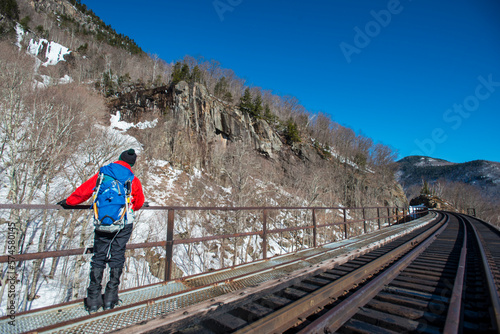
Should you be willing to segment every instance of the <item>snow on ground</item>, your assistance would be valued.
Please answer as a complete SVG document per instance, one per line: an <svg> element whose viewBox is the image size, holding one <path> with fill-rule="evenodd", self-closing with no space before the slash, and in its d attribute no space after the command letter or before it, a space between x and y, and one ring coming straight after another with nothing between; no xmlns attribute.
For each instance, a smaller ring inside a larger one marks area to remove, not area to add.
<svg viewBox="0 0 500 334"><path fill-rule="evenodd" d="M118 112L114 115L111 115L111 120L110 120L112 129L113 128L122 131L126 131L131 128L145 129L149 128L153 128L157 125L158 121L158 118L153 121L140 122L136 124L130 123L123 121L119 120L121 119L120 111L116 111Z"/></svg>
<svg viewBox="0 0 500 334"><path fill-rule="evenodd" d="M165 161L154 160L152 167L151 164L149 170L147 177L148 180L145 191L150 202L150 205L167 205L173 202L178 203L183 203L183 195L175 191L175 185L182 173L182 171L175 169Z"/></svg>
<svg viewBox="0 0 500 334"><path fill-rule="evenodd" d="M34 56L39 56L45 57L46 61L41 65L46 66L51 65L55 65L61 61L65 61L64 57L72 52L68 48L58 43L44 39L40 39L38 42L31 38L28 48L28 52ZM45 55L40 55L40 52L46 47Z"/></svg>
<svg viewBox="0 0 500 334"><path fill-rule="evenodd" d="M135 125L136 128L143 130L144 129L157 127L156 126L158 122L158 119L156 119L152 121L140 122Z"/></svg>
<svg viewBox="0 0 500 334"><path fill-rule="evenodd" d="M116 115L111 115L110 124L111 122L111 127L118 130L125 131L134 126L133 125L132 123L128 123L120 120L120 113L121 112L117 111Z"/></svg>
<svg viewBox="0 0 500 334"><path fill-rule="evenodd" d="M116 128L112 126L108 127L96 124L95 126L98 128L102 129L107 132L113 139L114 137L117 142L120 142L123 147L127 147L134 148L137 152L141 152L142 150L142 145L135 137L125 134L122 130L116 129Z"/></svg>
<svg viewBox="0 0 500 334"><path fill-rule="evenodd" d="M72 52L66 47L58 43L44 39L37 40L31 39L27 48L27 53L35 57L36 61L35 69L35 73L37 73L40 66L52 66L57 65L60 61L65 61L64 57ZM45 75L41 75L41 81L34 81L34 88L45 88L50 85L59 84L64 84L73 82L73 79L67 75L59 79L55 79ZM17 24L15 29L17 38L15 45L22 49L21 43L27 33L24 30L20 24ZM39 54L45 47L46 49L45 54ZM39 56L45 60L43 63L38 57Z"/></svg>
<svg viewBox="0 0 500 334"><path fill-rule="evenodd" d="M57 79L55 79L49 76L45 75L40 75L41 80L43 81L36 81L35 79L34 88L36 88L43 89L55 84L66 84L70 83L74 81L72 78L67 75L66 74L63 78Z"/></svg>
<svg viewBox="0 0 500 334"><path fill-rule="evenodd" d="M22 48L21 43L24 37L25 32L21 25L18 23L16 26L16 33L17 39L15 45L19 47L20 49Z"/></svg>
<svg viewBox="0 0 500 334"><path fill-rule="evenodd" d="M439 159L436 159L428 157L420 157L420 162L419 160L416 164L415 162L415 166L420 167L426 167L431 166L435 167L440 166L445 166L454 165L454 163Z"/></svg>

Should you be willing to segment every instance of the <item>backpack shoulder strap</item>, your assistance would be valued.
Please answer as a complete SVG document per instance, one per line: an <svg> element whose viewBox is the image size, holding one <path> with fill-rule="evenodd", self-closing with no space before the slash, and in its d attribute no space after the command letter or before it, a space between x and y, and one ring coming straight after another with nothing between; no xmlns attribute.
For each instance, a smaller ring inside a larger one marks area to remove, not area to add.
<svg viewBox="0 0 500 334"><path fill-rule="evenodd" d="M128 180L132 181L135 176L134 176L133 172L126 167L116 163L112 163L107 165L100 168L100 172L115 179L119 181L123 184Z"/></svg>

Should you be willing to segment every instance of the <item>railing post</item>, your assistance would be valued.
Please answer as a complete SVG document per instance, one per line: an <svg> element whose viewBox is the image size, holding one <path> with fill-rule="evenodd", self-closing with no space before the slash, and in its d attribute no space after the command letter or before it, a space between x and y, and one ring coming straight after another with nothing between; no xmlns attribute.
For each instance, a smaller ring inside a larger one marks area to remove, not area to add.
<svg viewBox="0 0 500 334"><path fill-rule="evenodd" d="M263 229L262 240L263 238L262 245L263 255L263 259L267 259L267 209L264 209L263 212Z"/></svg>
<svg viewBox="0 0 500 334"><path fill-rule="evenodd" d="M362 210L362 214L364 229L364 234L368 233L367 232L366 218L365 213L365 209L363 206Z"/></svg>
<svg viewBox="0 0 500 334"><path fill-rule="evenodd" d="M346 210L344 207L343 211L343 215L344 229L345 239L348 239L348 235L346 215Z"/></svg>
<svg viewBox="0 0 500 334"><path fill-rule="evenodd" d="M165 276L165 281L171 280L172 270L173 248L173 239L174 223L174 219L175 211L172 209L168 209L167 232L166 243Z"/></svg>
<svg viewBox="0 0 500 334"><path fill-rule="evenodd" d="M380 214L380 209L381 208L377 207L377 215L378 227L379 231L381 229Z"/></svg>
<svg viewBox="0 0 500 334"><path fill-rule="evenodd" d="M312 209L312 213L313 227L313 247L316 248L317 246L317 225L316 218L315 209Z"/></svg>
<svg viewBox="0 0 500 334"><path fill-rule="evenodd" d="M403 217L402 216L403 223L406 223L406 218L405 211L406 211L404 207L403 207L402 211Z"/></svg>
<svg viewBox="0 0 500 334"><path fill-rule="evenodd" d="M390 212L390 208L388 206L387 209L387 216L388 226L391 226Z"/></svg>

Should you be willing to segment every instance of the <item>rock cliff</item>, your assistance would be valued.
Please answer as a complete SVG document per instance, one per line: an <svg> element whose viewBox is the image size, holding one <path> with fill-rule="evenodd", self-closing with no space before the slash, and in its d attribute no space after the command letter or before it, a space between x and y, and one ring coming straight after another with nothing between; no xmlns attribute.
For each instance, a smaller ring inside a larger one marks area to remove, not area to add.
<svg viewBox="0 0 500 334"><path fill-rule="evenodd" d="M255 118L210 94L202 84L191 84L181 81L175 86L164 86L148 89L138 86L129 88L126 92L121 92L119 96L108 100L109 113L115 114L119 112L123 120L128 122L137 123L154 118L161 118L167 122L175 121L179 128L196 135L201 142L242 142L246 147L250 148L271 159L274 170L286 175L297 166L301 166L307 170L305 178L313 179L312 175L323 167L324 176L333 178L331 182L347 182L347 178L355 179L359 177L359 181L351 180L349 187L353 192L355 188L363 188L378 189L377 202L382 205L393 206L406 206L407 202L401 187L396 182L385 185L379 185L372 172L367 172L362 168L346 165L332 156L326 157L310 142L305 140L301 143L290 145L281 137L279 133L264 120ZM345 168L354 169L348 176L339 176L345 180L336 179ZM355 203L364 203L360 197Z"/></svg>
<svg viewBox="0 0 500 334"><path fill-rule="evenodd" d="M117 98L110 100L108 104L111 112L120 111L122 118L127 121L134 122L139 122L145 113L164 116L167 120L173 118L185 128L192 130L208 142L218 140L242 141L254 149L269 157L273 157L282 150L283 143L279 136L266 121L254 118L235 107L209 94L206 88L200 84L190 85L183 81L174 86L164 86L151 89L136 90L128 93L122 94Z"/></svg>

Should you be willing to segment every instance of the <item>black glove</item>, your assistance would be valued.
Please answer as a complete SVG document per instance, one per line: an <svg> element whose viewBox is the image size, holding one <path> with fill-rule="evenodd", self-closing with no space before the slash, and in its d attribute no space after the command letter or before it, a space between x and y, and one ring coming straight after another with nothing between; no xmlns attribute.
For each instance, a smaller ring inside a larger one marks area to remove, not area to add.
<svg viewBox="0 0 500 334"><path fill-rule="evenodd" d="M69 209L73 206L71 206L66 203L66 199L63 200L58 202L55 204L62 206L64 210L65 209Z"/></svg>

